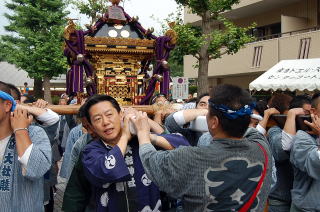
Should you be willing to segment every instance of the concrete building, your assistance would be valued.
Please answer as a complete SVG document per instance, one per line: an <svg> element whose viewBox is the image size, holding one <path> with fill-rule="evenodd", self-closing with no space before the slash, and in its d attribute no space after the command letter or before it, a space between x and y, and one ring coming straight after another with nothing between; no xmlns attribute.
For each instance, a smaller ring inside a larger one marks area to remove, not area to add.
<svg viewBox="0 0 320 212"><path fill-rule="evenodd" d="M242 0L239 4L234 6L232 10L225 13L225 16L229 18L239 26L247 26L255 22L258 26L251 32L257 37L257 41L246 45L236 55L224 55L221 59L212 60L209 64L209 86L225 83L235 84L244 88L248 88L249 83L276 64L281 60L294 59L320 58L320 0ZM192 67L196 62L195 58L191 56L184 56L184 77L197 78L197 69ZM185 10L184 19L186 23L190 23L194 25L199 25L200 17L190 13L187 7Z"/></svg>

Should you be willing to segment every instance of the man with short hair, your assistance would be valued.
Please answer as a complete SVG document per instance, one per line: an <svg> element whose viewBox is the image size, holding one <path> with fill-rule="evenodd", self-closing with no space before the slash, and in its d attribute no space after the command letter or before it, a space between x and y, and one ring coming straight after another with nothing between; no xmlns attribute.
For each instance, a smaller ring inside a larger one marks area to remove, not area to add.
<svg viewBox="0 0 320 212"><path fill-rule="evenodd" d="M172 114L167 117L165 121L165 126L170 133L179 133L186 137L189 142L191 146L196 146L198 143L199 139L203 134L203 132L196 131L189 128L185 128L184 125L188 124L193 121L199 116L204 116L207 114L208 110L208 101L209 97L210 97L208 93L206 93L201 95L198 99L196 103L196 108L194 109L188 109L179 111ZM206 136L209 137L211 136Z"/></svg>
<svg viewBox="0 0 320 212"><path fill-rule="evenodd" d="M7 84L11 91L11 95L15 100L17 104L18 102L18 104L22 102L20 102L21 98L21 94L20 91L15 85L7 83Z"/></svg>
<svg viewBox="0 0 320 212"><path fill-rule="evenodd" d="M90 97L83 106L84 114L97 138L86 145L82 153L82 161L85 175L92 186L92 192L95 196L97 211L128 211L132 212L145 211L159 211L161 208L161 202L158 188L149 179L146 175L142 166L139 156L139 145L136 137L132 136L129 126L129 118L134 116L136 113L128 113L125 117L119 105L115 99L109 96L103 95L95 95ZM166 149L172 149L181 145L186 145L187 141L182 136L176 135L150 135L149 131L149 138L152 139L154 145Z"/></svg>
<svg viewBox="0 0 320 212"><path fill-rule="evenodd" d="M320 141L319 143L320 129L320 97L317 93L312 99L311 110L312 123L305 121L311 128L312 132L307 132L299 130L294 137L290 155L290 160L292 164L294 170L294 174L293 187L291 191L292 198L292 202L290 212L316 211L320 211L320 206L319 202L320 194L319 187L320 189L320 153L319 149Z"/></svg>
<svg viewBox="0 0 320 212"><path fill-rule="evenodd" d="M33 106L25 105L21 105L20 99L21 97L19 89L12 84L7 84L11 91L11 95L12 95L16 103L18 103L17 108L23 110L27 110L28 114L31 114L36 122L32 123L44 129L50 141L52 153L52 158L53 162L52 165L51 170L46 173L44 183L44 195L45 211L53 211L53 193L54 187L57 183L58 166L56 162L60 160L61 156L58 149L58 137L59 117L56 113L51 110L45 107L49 104L45 100L39 99L33 102L28 102L33 104Z"/></svg>
<svg viewBox="0 0 320 212"><path fill-rule="evenodd" d="M297 115L304 115L310 111L311 107L311 102L309 98L305 96L295 96L291 101L289 106L289 110L283 112L287 113L287 118L283 129L277 126L270 128L268 132L268 139L270 146L271 151L275 160L276 171L277 181L274 187L269 195L269 212L286 212L290 210L291 204L291 191L294 177L293 172L292 166L290 162L290 151L293 143L293 139L297 132L296 119Z"/></svg>
<svg viewBox="0 0 320 212"><path fill-rule="evenodd" d="M181 147L171 151L157 152L150 142L148 135L148 125L146 121L146 114L141 113L137 115L136 119L132 119L136 127L140 147L139 152L143 165L148 177L163 191L175 198L182 198L183 211L190 212L217 211L263 211L270 188L271 174L271 154L265 137L255 129L251 129L247 131L253 107L251 98L248 92L238 87L230 85L222 85L217 87L213 90L209 104L209 111L207 115L207 123L211 134L213 138L212 142L207 146L199 147Z"/></svg>
<svg viewBox="0 0 320 212"><path fill-rule="evenodd" d="M50 169L51 163L51 151L50 142L44 130L39 127L30 125L32 120L27 111L19 108L15 110L16 103L11 95L10 88L4 84L0 84L0 170L0 193L1 211L11 212L20 211L32 212L35 211L43 211L43 175Z"/></svg>

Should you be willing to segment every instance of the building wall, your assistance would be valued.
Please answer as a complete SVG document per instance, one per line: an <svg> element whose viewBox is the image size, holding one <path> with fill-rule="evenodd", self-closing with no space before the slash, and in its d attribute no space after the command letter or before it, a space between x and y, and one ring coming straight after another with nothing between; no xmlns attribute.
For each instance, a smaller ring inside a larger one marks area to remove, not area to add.
<svg viewBox="0 0 320 212"><path fill-rule="evenodd" d="M225 55L221 58L210 61L209 66L209 71L208 76L211 78L224 78L235 75L261 74L271 68L281 60L292 59L298 59L301 43L301 39L310 39L310 44L308 58L320 58L320 31L314 31L293 35L289 35L279 38L250 43L243 48L235 55ZM196 59L189 55L184 57L184 73L186 77L193 78L197 78L197 68L193 68L196 63ZM262 48L261 54L260 65L256 66L253 65L253 61L255 49L259 47Z"/></svg>
<svg viewBox="0 0 320 212"><path fill-rule="evenodd" d="M264 40L247 44L236 55L224 55L222 58L210 61L209 66L209 81L210 85L214 85L224 83L229 83L236 84L244 88L248 88L248 84L264 72L271 68L281 60L290 59L299 59L301 48L304 39L308 39L308 58L320 58L320 31L314 31L306 30L304 31L283 34L282 37L268 40ZM302 28L305 29L318 26L318 6L318 0L304 0L281 8L277 8L254 16L235 20L238 25L245 26L255 21L258 26L265 26L283 21L285 31L294 31ZM197 68L193 68L197 60L189 55L184 57L184 73L186 77L193 78L197 78ZM261 48L260 53L258 65L254 57L257 48ZM299 23L294 23L295 16L299 18ZM302 25L303 19L305 23L305 26Z"/></svg>
<svg viewBox="0 0 320 212"><path fill-rule="evenodd" d="M318 25L317 2L317 0L302 0L302 1L281 8L277 8L272 10L266 11L260 14L239 19L234 21L237 25L242 26L247 26L251 24L252 23L256 23L258 27L259 26L263 26L267 25L281 22L281 15L305 18L307 19L307 23L305 27L305 28L309 28L314 27Z"/></svg>
<svg viewBox="0 0 320 212"><path fill-rule="evenodd" d="M228 76L221 78L209 78L208 81L209 88L212 87L213 87L219 84L231 84L236 85L243 88L247 89L248 88L248 84L250 83L262 74L263 73L252 73L254 74L239 76Z"/></svg>
<svg viewBox="0 0 320 212"><path fill-rule="evenodd" d="M279 61L278 50L278 39L272 39L274 40L269 40L252 43L248 44L243 48L235 55L225 55L219 59L211 60L209 64L209 71L208 75L211 77L223 77L229 75L240 74L244 74L265 71L270 68L270 64L275 64ZM184 56L184 73L186 77L197 78L197 68L194 68L194 64L196 64L196 59L190 55ZM262 51L260 67L252 67L253 56L254 52L254 48L259 46L263 47Z"/></svg>

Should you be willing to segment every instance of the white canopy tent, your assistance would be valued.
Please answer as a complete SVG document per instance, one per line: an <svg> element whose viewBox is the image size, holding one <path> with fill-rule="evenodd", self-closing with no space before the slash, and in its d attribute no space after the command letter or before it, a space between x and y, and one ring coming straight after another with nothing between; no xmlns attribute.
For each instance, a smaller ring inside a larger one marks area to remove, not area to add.
<svg viewBox="0 0 320 212"><path fill-rule="evenodd" d="M288 60L281 61L263 74L259 77L249 84L249 89L258 91L263 90L270 90L274 91L279 90L285 91L286 90L293 91L297 90L302 91L307 90L309 91L320 90L320 58L315 59Z"/></svg>

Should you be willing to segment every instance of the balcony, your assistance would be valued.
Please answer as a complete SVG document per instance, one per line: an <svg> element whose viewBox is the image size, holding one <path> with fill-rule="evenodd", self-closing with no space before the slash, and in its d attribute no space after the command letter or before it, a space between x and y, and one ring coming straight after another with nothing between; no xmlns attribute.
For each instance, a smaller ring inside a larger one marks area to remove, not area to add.
<svg viewBox="0 0 320 212"><path fill-rule="evenodd" d="M250 16L255 16L255 15L264 13L268 11L275 10L273 9L284 7L291 4L301 1L302 0L241 0L240 3L233 6L231 11L229 11L225 12L224 16L233 20L244 18ZM194 23L196 26L200 20L200 17L194 14L190 13L190 9L186 8L185 9L184 17L185 23Z"/></svg>
<svg viewBox="0 0 320 212"><path fill-rule="evenodd" d="M247 44L236 55L224 55L221 59L212 60L209 64L209 78L216 79L220 79L232 76L257 76L266 71L276 64L281 60L290 59L295 59L320 58L320 32L319 27L316 28L308 29L274 35L258 38L258 41ZM184 76L191 78L197 78L197 69L193 68L196 63L196 59L191 56L184 56Z"/></svg>

